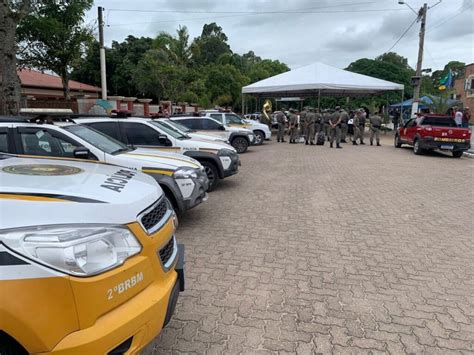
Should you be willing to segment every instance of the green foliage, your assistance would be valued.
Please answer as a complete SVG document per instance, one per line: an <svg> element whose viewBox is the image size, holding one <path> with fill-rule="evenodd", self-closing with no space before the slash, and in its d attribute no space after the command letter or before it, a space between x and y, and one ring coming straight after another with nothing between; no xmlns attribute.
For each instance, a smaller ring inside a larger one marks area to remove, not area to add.
<svg viewBox="0 0 474 355"><path fill-rule="evenodd" d="M218 105L230 106L239 110L241 103L241 86L290 70L286 65L278 61L263 59L257 56L251 51L242 55L232 52L227 42L227 37L219 25L212 23L204 25L201 35L190 43L187 27L178 27L175 35L163 32L154 39L144 37L138 38L130 36L120 43L114 41L111 48L106 50L108 90L114 94L129 96L144 96L160 100L184 101L190 103L196 103L203 107ZM72 74L74 79L97 85L100 84L99 47L96 41L88 49L86 55L78 62Z"/></svg>
<svg viewBox="0 0 474 355"><path fill-rule="evenodd" d="M432 104L429 104L430 111L437 114L446 114L450 106L448 103L449 97L453 94L453 90L445 90L445 91L437 94L436 96L432 95L426 95L432 100Z"/></svg>
<svg viewBox="0 0 474 355"><path fill-rule="evenodd" d="M75 62L80 59L85 49L92 40L92 29L83 24L84 13L91 8L94 0L84 0L64 1L46 0L38 3L37 8L21 21L17 30L18 39L22 48L19 55L20 63L26 66L43 70L51 70L62 78L65 98L69 99L69 89L68 84L70 71Z"/></svg>

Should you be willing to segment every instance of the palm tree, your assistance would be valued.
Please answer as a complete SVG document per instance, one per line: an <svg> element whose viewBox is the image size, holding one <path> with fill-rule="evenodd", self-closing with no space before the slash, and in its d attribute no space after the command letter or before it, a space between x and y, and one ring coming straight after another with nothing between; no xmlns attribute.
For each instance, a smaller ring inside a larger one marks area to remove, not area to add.
<svg viewBox="0 0 474 355"><path fill-rule="evenodd" d="M179 26L176 37L171 36L170 34L163 32L158 35L154 41L153 48L164 51L168 56L171 61L175 64L179 66L188 66L190 62L191 56L191 52L189 42L189 34L186 26Z"/></svg>

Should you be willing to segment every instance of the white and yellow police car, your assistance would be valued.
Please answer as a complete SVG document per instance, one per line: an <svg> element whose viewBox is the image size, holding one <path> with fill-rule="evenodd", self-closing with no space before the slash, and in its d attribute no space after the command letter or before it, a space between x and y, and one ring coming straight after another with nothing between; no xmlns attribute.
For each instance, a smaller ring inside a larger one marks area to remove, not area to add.
<svg viewBox="0 0 474 355"><path fill-rule="evenodd" d="M71 122L60 122L48 123L40 121L38 123L30 122L24 117L18 118L0 118L0 152L23 155L86 159L94 160L125 167L151 175L158 181L177 213L182 213L206 200L209 183L205 170L197 160L180 154L168 153L152 149L146 149L131 147L124 144L85 125L77 125Z"/></svg>
<svg viewBox="0 0 474 355"><path fill-rule="evenodd" d="M22 158L0 154L0 354L40 353L55 354L136 354L159 333L171 318L180 290L184 290L183 249L176 241L174 213L162 190L153 178L139 172L121 167L99 163L57 159L35 158Z"/></svg>

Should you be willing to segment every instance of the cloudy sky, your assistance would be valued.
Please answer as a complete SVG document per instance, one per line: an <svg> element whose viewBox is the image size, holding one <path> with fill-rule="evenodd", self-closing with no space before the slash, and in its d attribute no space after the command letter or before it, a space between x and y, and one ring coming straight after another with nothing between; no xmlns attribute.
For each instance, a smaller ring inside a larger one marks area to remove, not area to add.
<svg viewBox="0 0 474 355"><path fill-rule="evenodd" d="M355 60L363 57L372 58L389 50L409 27L417 16L408 7L398 4L398 0L207 0L101 0L95 2L95 6L87 15L88 24L96 22L97 6L103 6L106 10L106 24L105 35L108 46L112 40L122 41L127 35L155 37L161 31L174 33L178 25L187 25L191 39L199 35L205 23L215 22L222 27L229 39L229 43L233 51L242 54L252 49L260 57L280 60L294 69L317 61L343 68ZM474 63L474 0L445 0L428 11L423 68L439 69L452 59L470 63ZM417 58L419 23L414 23L407 33L392 50L408 58L410 66L415 67ZM408 4L417 11L423 4L423 0L407 0ZM429 0L428 5L433 6L438 0Z"/></svg>

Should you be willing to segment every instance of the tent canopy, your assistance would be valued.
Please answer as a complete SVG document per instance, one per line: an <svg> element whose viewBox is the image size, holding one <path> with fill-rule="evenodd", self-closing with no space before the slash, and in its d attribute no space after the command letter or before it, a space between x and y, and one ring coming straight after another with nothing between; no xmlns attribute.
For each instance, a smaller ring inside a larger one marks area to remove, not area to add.
<svg viewBox="0 0 474 355"><path fill-rule="evenodd" d="M420 109L424 109L428 108L429 105L433 104L433 101L431 97L427 96L424 96L419 99L419 107ZM410 108L412 107L413 99L409 99L402 102L396 103L389 106L391 108L400 108L400 106L403 106L404 110L406 108ZM451 107L457 105L461 103L461 101L452 99L448 99L446 102L449 107ZM436 99L438 99L439 98L432 96Z"/></svg>
<svg viewBox="0 0 474 355"><path fill-rule="evenodd" d="M384 91L401 90L405 89L403 85L351 72L337 68L318 62L293 70L262 80L242 88L242 93L271 97L275 97L286 96L284 97L296 96L305 97L316 96L320 94L327 95L354 96L373 94L379 93Z"/></svg>

